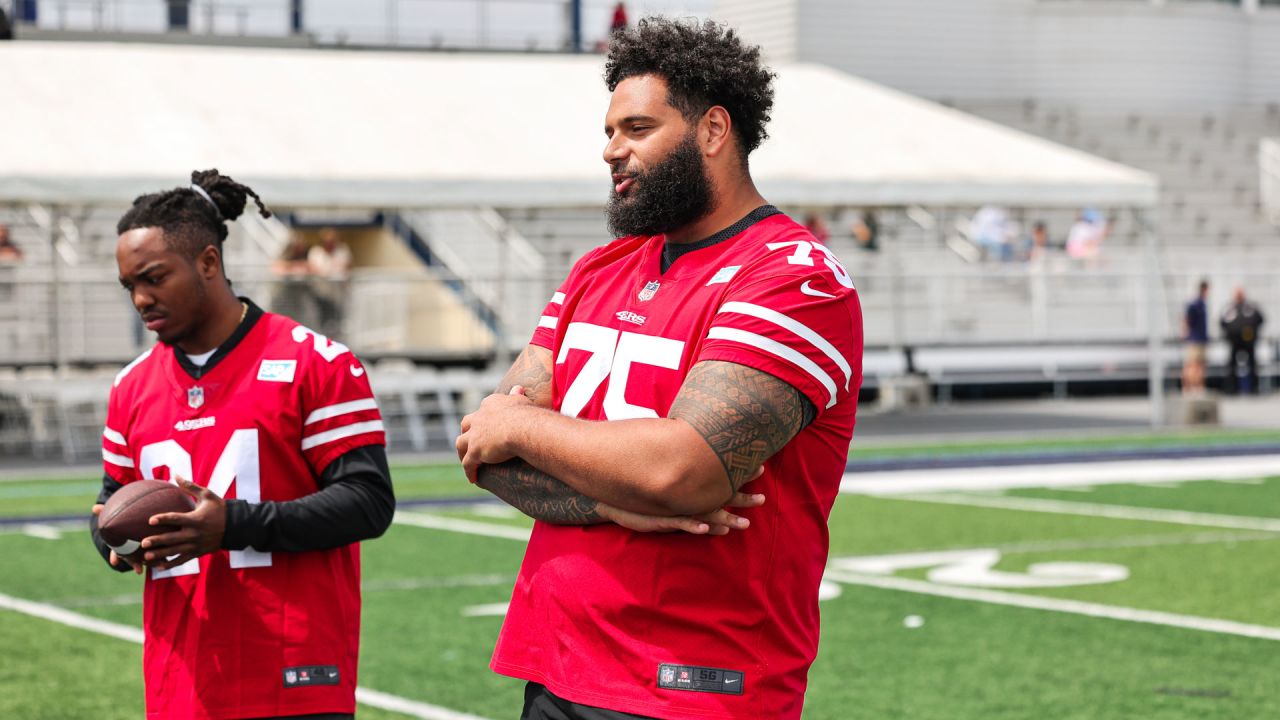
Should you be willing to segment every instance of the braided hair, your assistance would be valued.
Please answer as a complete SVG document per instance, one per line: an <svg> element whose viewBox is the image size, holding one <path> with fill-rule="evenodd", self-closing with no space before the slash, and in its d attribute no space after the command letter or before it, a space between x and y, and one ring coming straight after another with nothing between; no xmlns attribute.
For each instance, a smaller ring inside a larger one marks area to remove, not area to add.
<svg viewBox="0 0 1280 720"><path fill-rule="evenodd" d="M221 174L215 169L191 172L191 186L139 196L117 224L117 233L122 234L132 229L154 227L161 228L167 245L173 250L193 260L208 246L214 246L222 257L222 246L228 235L226 222L234 220L243 213L249 197L253 198L263 219L270 217L271 213L252 189Z"/></svg>

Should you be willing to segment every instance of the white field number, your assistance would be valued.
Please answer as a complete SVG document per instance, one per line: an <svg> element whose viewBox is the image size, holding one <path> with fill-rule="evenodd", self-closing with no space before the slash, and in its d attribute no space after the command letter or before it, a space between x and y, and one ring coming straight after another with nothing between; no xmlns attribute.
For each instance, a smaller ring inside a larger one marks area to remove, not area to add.
<svg viewBox="0 0 1280 720"><path fill-rule="evenodd" d="M873 575L892 575L900 570L930 568L927 574L928 581L940 584L996 588L1044 588L1107 583L1122 581L1129 577L1129 570L1125 566L1104 563L1056 562L1031 564L1024 573L1000 571L993 568L1001 559L1000 551L993 549L965 549L958 550L840 558L832 559L828 566L831 570ZM831 574L830 578L839 581L839 572Z"/></svg>
<svg viewBox="0 0 1280 720"><path fill-rule="evenodd" d="M629 403L626 399L626 390L632 365L642 364L675 370L679 368L685 345L683 341L633 333L582 322L573 322L567 329L556 359L558 365L565 362L571 350L580 350L590 355L565 392L560 412L568 417L578 417L602 384L608 382L603 407L606 418L612 420L659 417L654 408Z"/></svg>
<svg viewBox="0 0 1280 720"><path fill-rule="evenodd" d="M258 437L258 429L241 429L234 432L219 457L207 485L208 489L222 497L226 496L234 482L238 499L253 503L261 502ZM140 454L139 470L142 478L153 478L157 468L167 468L171 483L177 477L194 480L191 454L174 440L170 439L144 446ZM230 566L235 569L270 566L272 562L271 553L247 549L229 551ZM152 570L152 580L199 573L199 559L193 559L185 563L167 570Z"/></svg>

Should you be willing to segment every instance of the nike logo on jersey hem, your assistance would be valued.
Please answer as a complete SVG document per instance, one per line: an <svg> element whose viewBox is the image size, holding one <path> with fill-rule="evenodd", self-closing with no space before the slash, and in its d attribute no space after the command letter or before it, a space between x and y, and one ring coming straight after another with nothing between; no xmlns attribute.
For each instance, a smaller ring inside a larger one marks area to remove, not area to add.
<svg viewBox="0 0 1280 720"><path fill-rule="evenodd" d="M810 296L828 298L835 298L836 296L810 287L811 280L806 280L801 284L800 289L802 293Z"/></svg>

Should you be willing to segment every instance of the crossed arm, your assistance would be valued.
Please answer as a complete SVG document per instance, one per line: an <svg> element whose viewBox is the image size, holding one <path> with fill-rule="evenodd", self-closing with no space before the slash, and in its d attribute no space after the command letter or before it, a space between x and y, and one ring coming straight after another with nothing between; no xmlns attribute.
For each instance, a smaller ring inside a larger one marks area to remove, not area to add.
<svg viewBox="0 0 1280 720"><path fill-rule="evenodd" d="M494 395L487 397L476 412L464 418L457 448L467 474L478 484L532 517L559 524L590 524L613 521L636 530L673 529L719 534L746 524L722 508L760 505L764 497L738 492L742 485L757 476L763 463L812 420L813 405L794 388L768 374L729 362L703 362L692 368L666 418L595 422L565 417L549 409L551 402L552 353L543 347L529 346L518 358Z"/></svg>

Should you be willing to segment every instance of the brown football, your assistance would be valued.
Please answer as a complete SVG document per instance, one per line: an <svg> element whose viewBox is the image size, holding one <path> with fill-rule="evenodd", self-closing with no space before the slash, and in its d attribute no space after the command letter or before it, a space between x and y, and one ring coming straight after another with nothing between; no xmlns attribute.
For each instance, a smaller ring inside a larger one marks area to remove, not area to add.
<svg viewBox="0 0 1280 720"><path fill-rule="evenodd" d="M173 526L163 525L153 526L148 523L153 515L169 512L188 512L195 508L195 500L175 484L156 480L140 480L125 485L108 499L99 516L98 526L101 537L118 555L140 563L144 553L138 544L144 538L178 530Z"/></svg>

